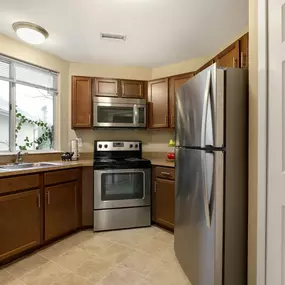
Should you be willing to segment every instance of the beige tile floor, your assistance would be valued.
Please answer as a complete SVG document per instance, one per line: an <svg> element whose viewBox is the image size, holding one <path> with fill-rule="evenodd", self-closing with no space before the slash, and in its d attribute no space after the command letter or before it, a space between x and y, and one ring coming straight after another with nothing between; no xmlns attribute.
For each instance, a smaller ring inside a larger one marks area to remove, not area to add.
<svg viewBox="0 0 285 285"><path fill-rule="evenodd" d="M156 227L145 228L126 230L94 233L90 230L80 232L58 242L38 252L12 264L0 270L0 285L96 285L185 285L190 284L180 267L176 259L173 248L173 234Z"/></svg>

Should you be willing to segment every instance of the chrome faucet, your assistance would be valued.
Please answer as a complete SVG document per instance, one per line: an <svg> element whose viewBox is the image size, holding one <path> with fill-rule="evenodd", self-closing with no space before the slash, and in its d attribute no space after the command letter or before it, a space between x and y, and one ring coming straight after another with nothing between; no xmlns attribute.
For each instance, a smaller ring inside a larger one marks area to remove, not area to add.
<svg viewBox="0 0 285 285"><path fill-rule="evenodd" d="M23 162L23 155L26 153L22 153L21 149L19 152L18 151L15 157L15 164L18 164Z"/></svg>

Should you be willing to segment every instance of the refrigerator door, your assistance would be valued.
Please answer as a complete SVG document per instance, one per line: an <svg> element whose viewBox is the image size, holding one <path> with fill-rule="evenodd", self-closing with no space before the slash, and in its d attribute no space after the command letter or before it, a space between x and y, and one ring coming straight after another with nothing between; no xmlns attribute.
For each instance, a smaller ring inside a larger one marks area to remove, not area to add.
<svg viewBox="0 0 285 285"><path fill-rule="evenodd" d="M180 148L176 148L175 207L175 241L174 245L176 254L181 266L188 277L192 285L222 285L223 247L223 157L223 151L210 152L203 150Z"/></svg>
<svg viewBox="0 0 285 285"><path fill-rule="evenodd" d="M196 147L200 148L213 147L224 147L224 69L216 69L216 63L198 74L183 85L180 88L177 93L176 100L176 146L183 147Z"/></svg>

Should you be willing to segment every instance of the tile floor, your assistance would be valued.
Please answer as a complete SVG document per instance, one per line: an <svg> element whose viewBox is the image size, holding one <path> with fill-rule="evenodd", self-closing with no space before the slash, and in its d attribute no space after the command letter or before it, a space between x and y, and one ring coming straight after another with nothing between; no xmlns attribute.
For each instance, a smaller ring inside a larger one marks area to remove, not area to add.
<svg viewBox="0 0 285 285"><path fill-rule="evenodd" d="M173 248L173 234L167 232L156 227L136 229L95 233L90 230L80 232L58 242L38 252L12 264L0 270L0 285L96 285L190 285L176 259Z"/></svg>

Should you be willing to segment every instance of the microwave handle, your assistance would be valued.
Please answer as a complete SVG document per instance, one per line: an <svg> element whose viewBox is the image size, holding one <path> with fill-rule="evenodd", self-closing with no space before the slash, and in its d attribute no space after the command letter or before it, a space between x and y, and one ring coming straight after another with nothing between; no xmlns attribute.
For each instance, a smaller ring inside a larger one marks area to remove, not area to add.
<svg viewBox="0 0 285 285"><path fill-rule="evenodd" d="M135 104L133 108L134 113L133 111L134 117L133 119L134 125L138 125L139 118L137 117L139 116L138 111L138 106Z"/></svg>

